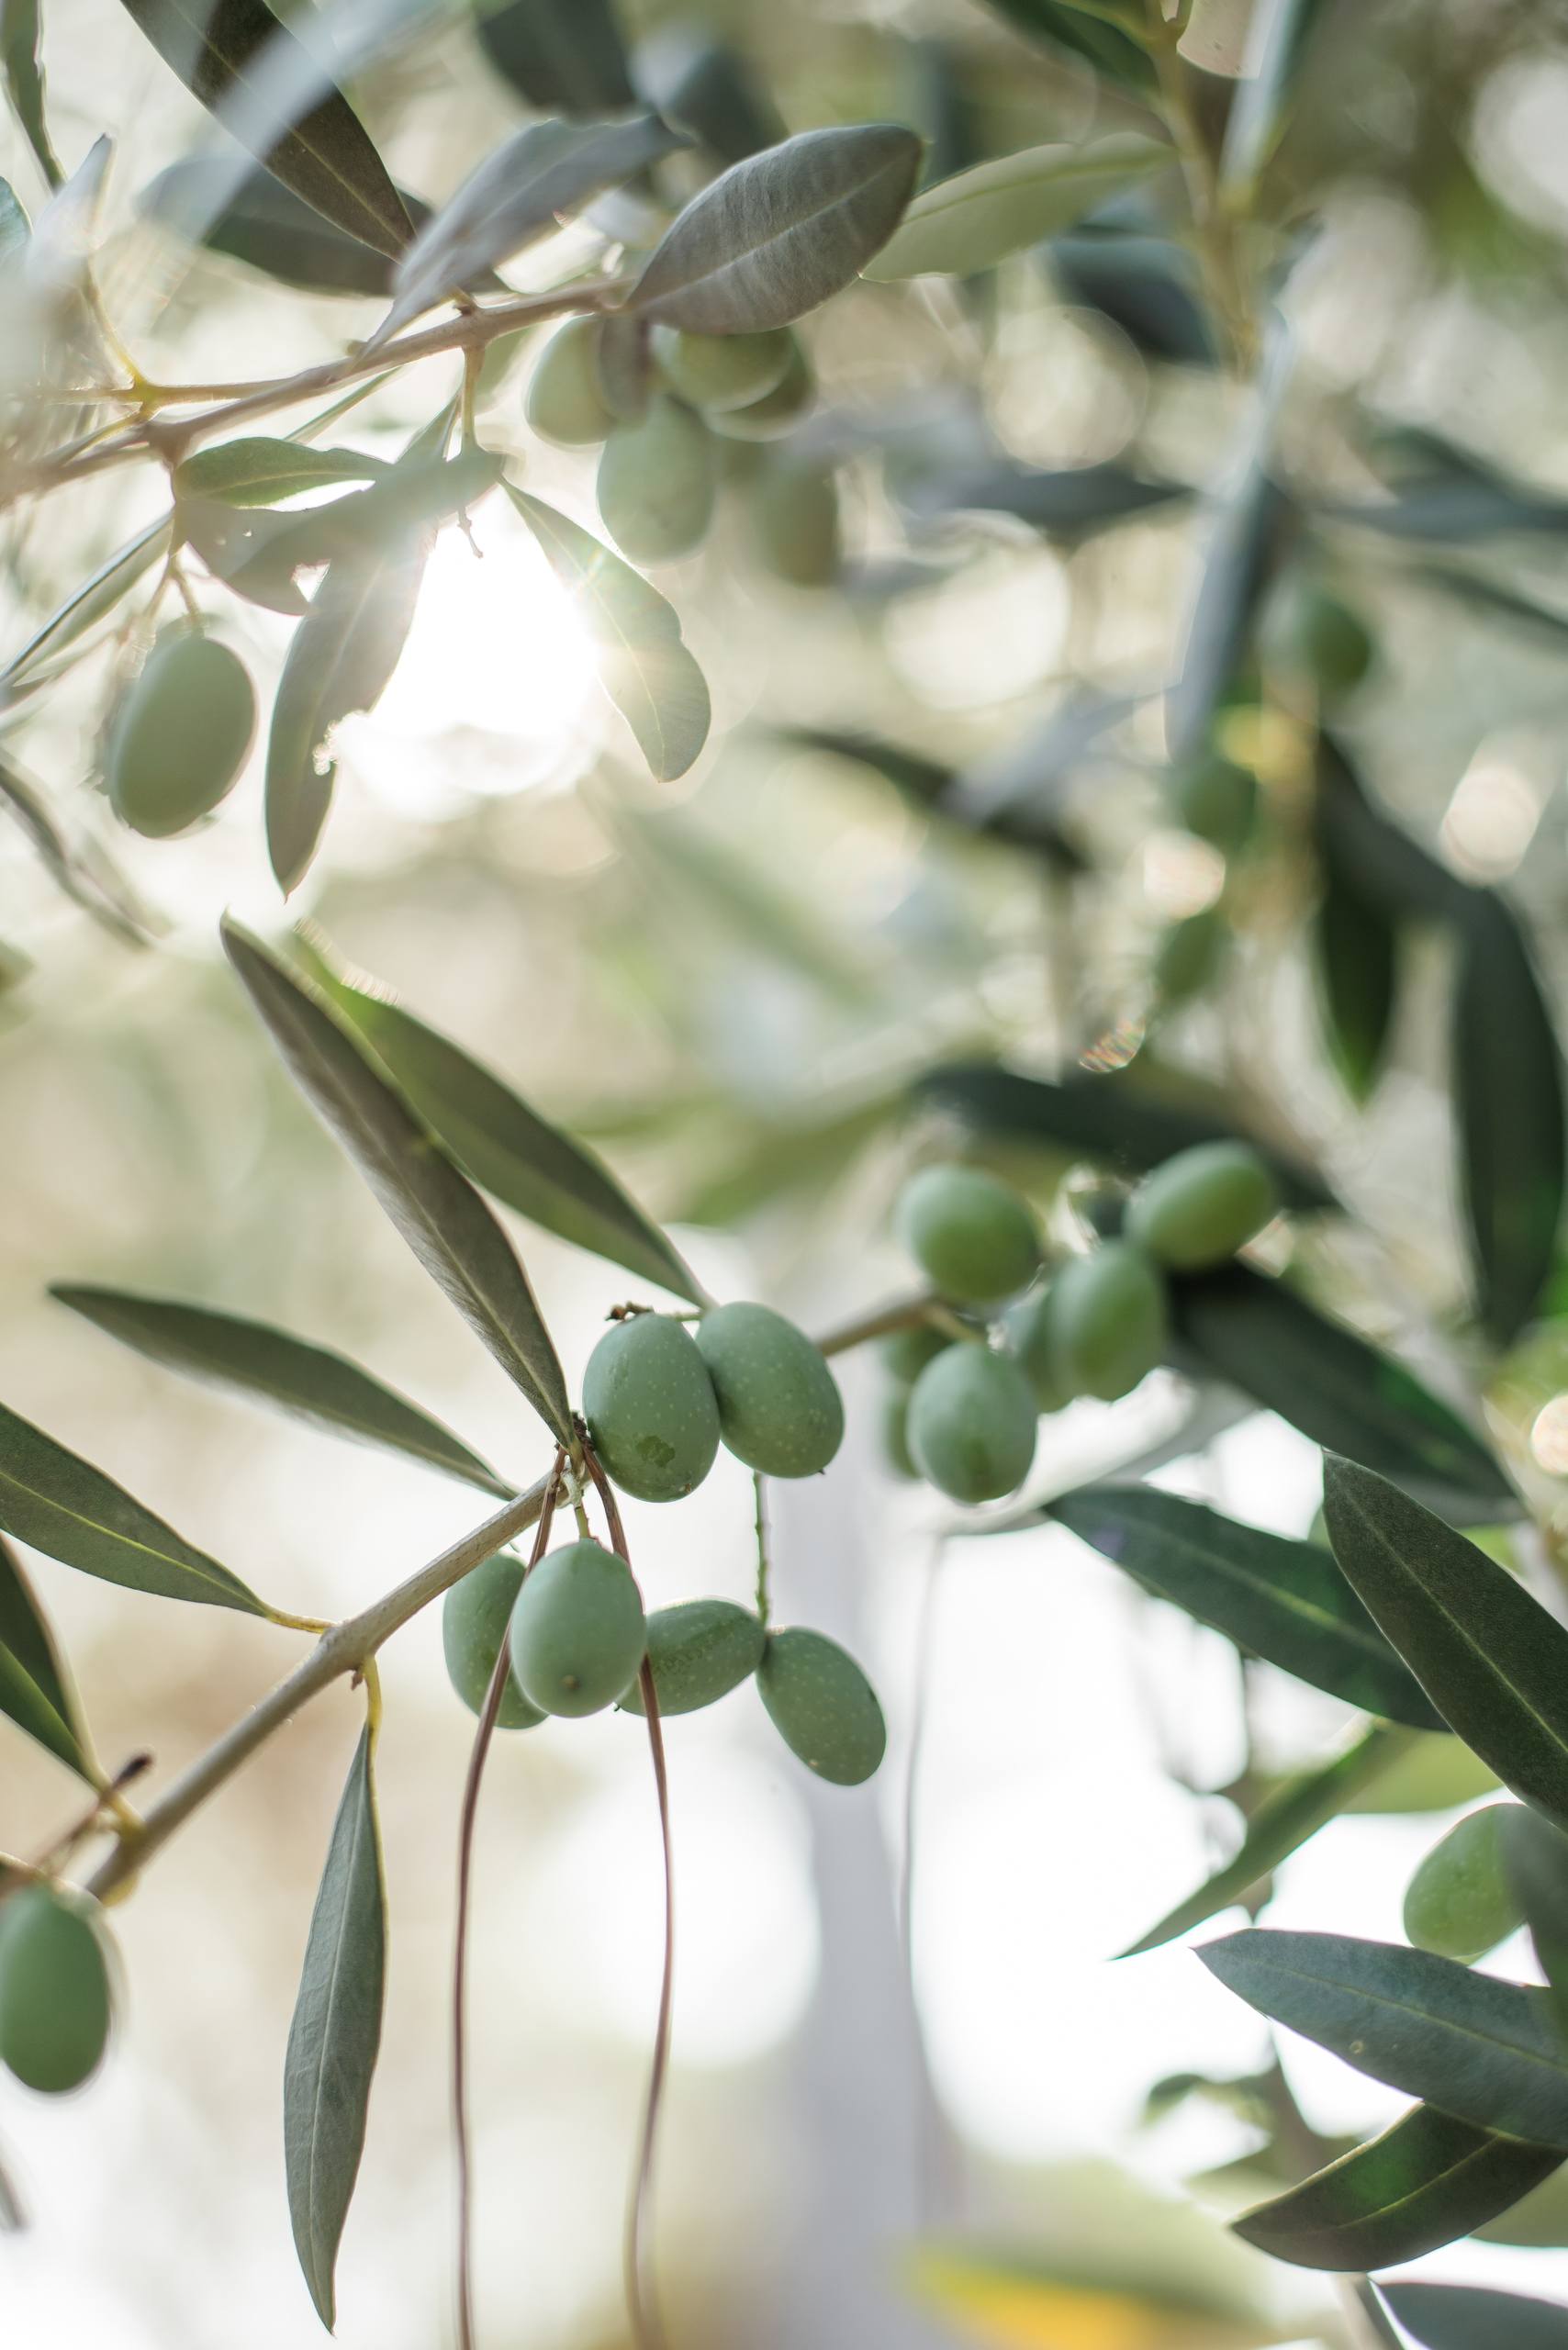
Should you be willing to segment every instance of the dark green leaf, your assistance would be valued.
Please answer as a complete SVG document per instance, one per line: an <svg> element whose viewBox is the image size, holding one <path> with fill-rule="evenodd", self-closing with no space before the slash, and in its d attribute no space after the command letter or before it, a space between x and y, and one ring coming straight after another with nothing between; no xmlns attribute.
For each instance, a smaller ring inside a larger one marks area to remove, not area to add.
<svg viewBox="0 0 1568 2350"><path fill-rule="evenodd" d="M306 491L347 481L375 479L388 471L384 460L343 448L313 449L295 442L254 436L219 443L181 461L174 474L174 487L178 498L217 500L237 508L267 507Z"/></svg>
<svg viewBox="0 0 1568 2350"><path fill-rule="evenodd" d="M1545 1992L1501 1981L1427 1952L1330 1934L1280 1932L1251 1929L1205 1946L1198 1953L1214 1975L1265 2016L1336 2053L1362 2073L1474 2123L1540 2145L1568 2147L1568 2052L1558 2036Z"/></svg>
<svg viewBox="0 0 1568 2350"><path fill-rule="evenodd" d="M571 1442L571 1416L559 1362L521 1268L495 1218L321 1000L226 919L223 928L224 947L297 1083L364 1176L382 1206L419 1258L557 1438Z"/></svg>
<svg viewBox="0 0 1568 2350"><path fill-rule="evenodd" d="M179 236L249 265L283 283L310 292L375 297L390 294L391 259L335 225L262 167L211 156L185 158L165 168L141 193L138 204L145 216L164 224ZM414 229L430 218L430 207L400 189L399 198Z"/></svg>
<svg viewBox="0 0 1568 2350"><path fill-rule="evenodd" d="M1341 1812L1362 1788L1373 1783L1403 1748L1402 1733L1374 1729L1324 1766L1283 1781L1260 1804L1248 1823L1243 1843L1233 1856L1121 1955L1133 1957L1162 1945L1245 1898L1310 1838Z"/></svg>
<svg viewBox="0 0 1568 2350"><path fill-rule="evenodd" d="M666 1237L636 1206L594 1154L539 1116L497 1077L452 1042L379 992L360 987L324 967L321 983L425 1125L471 1181L544 1228L697 1304L706 1294Z"/></svg>
<svg viewBox="0 0 1568 2350"><path fill-rule="evenodd" d="M915 517L962 512L996 512L1012 515L1057 543L1074 545L1131 517L1188 497L1183 485L1145 479L1118 464L1107 462L1057 471L1025 466L1007 459L990 459L931 473L913 486L906 499Z"/></svg>
<svg viewBox="0 0 1568 2350"><path fill-rule="evenodd" d="M1498 1821L1506 1877L1529 1928L1535 1952L1553 1998L1561 2025L1568 2031L1568 1839L1540 1815L1523 1807L1506 1807Z"/></svg>
<svg viewBox="0 0 1568 2350"><path fill-rule="evenodd" d="M149 1594L264 1615L265 1606L230 1572L185 1541L106 1476L10 1411L0 1405L0 1528L80 1572Z"/></svg>
<svg viewBox="0 0 1568 2350"><path fill-rule="evenodd" d="M1568 2306L1473 2287L1443 2286L1417 2281L1384 2286L1379 2289L1399 2322L1427 2350L1568 2350Z"/></svg>
<svg viewBox="0 0 1568 2350"><path fill-rule="evenodd" d="M286 2057L284 2100L286 2175L295 2244L312 2301L329 2331L334 2323L336 2257L362 2155L370 2093L381 2037L386 1949L386 1915L381 1850L372 1770L372 1738L368 1727L361 1737L338 1811L312 1917Z"/></svg>
<svg viewBox="0 0 1568 2350"><path fill-rule="evenodd" d="M1287 1284L1238 1264L1184 1279L1172 1283L1172 1316L1186 1360L1249 1393L1327 1450L1344 1452L1395 1481L1464 1524L1494 1524L1519 1516L1522 1505L1501 1467L1478 1437L1400 1363L1322 1314Z"/></svg>
<svg viewBox="0 0 1568 2350"><path fill-rule="evenodd" d="M1507 903L1492 891L1471 892L1459 933L1459 961L1453 1013L1451 1068L1464 1195L1482 1323L1494 1341L1506 1347L1534 1317L1552 1270L1565 1185L1563 1081L1560 1046L1529 946Z"/></svg>
<svg viewBox="0 0 1568 2350"><path fill-rule="evenodd" d="M1446 922L1463 912L1475 893L1372 802L1344 744L1327 731L1320 735L1316 755L1315 821L1320 846L1391 919Z"/></svg>
<svg viewBox="0 0 1568 2350"><path fill-rule="evenodd" d="M1152 1592L1228 1637L1238 1646L1352 1706L1417 1729L1440 1730L1447 1727L1320 1544L1292 1540L1237 1523L1195 1502L1147 1486L1107 1484L1080 1488L1049 1504L1050 1515Z"/></svg>
<svg viewBox="0 0 1568 2350"><path fill-rule="evenodd" d="M868 124L805 132L734 165L696 196L666 231L629 301L644 315L691 330L712 333L764 330L791 323L848 285L891 235L913 190L922 151L918 137L900 125Z"/></svg>
<svg viewBox="0 0 1568 2350"><path fill-rule="evenodd" d="M1199 295L1199 280L1193 257L1183 247L1159 237L1087 224L1078 231L1053 239L1042 251L1065 300L1097 310L1123 332L1147 361L1212 367L1217 356L1213 331Z"/></svg>
<svg viewBox="0 0 1568 2350"><path fill-rule="evenodd" d="M1568 1825L1568 1631L1487 1555L1415 1500L1368 1469L1331 1454L1325 1466L1325 1517L1339 1566L1453 1729L1512 1791L1558 1821Z"/></svg>
<svg viewBox="0 0 1568 2350"><path fill-rule="evenodd" d="M1153 88L1156 78L1154 62L1141 40L1097 17L1081 14L1067 0L990 0L992 7L1027 36L1055 49L1065 50L1081 59L1104 77L1141 94Z"/></svg>
<svg viewBox="0 0 1568 2350"><path fill-rule="evenodd" d="M0 1711L91 1785L94 1781L76 1721L74 1699L59 1664L50 1630L19 1564L7 1544L0 1541Z"/></svg>
<svg viewBox="0 0 1568 2350"><path fill-rule="evenodd" d="M1359 1103L1370 1098L1382 1073L1397 1002L1399 929L1378 900L1366 890L1357 867L1342 856L1335 841L1324 835L1319 842L1321 890L1314 918L1314 943L1323 1018L1330 1057L1348 1092Z"/></svg>
<svg viewBox="0 0 1568 2350"><path fill-rule="evenodd" d="M62 185L64 175L52 147L46 122L44 78L39 57L40 25L38 0L0 0L0 56L9 101L47 185L52 189Z"/></svg>
<svg viewBox="0 0 1568 2350"><path fill-rule="evenodd" d="M1139 1076L1118 1072L1075 1078L1059 1084L980 1061L940 1064L922 1077L918 1089L978 1129L1098 1159L1128 1173L1147 1172L1178 1151L1207 1141L1237 1139L1240 1130L1219 1116L1163 1098L1142 1084ZM1305 1209L1331 1206L1334 1199L1315 1171L1280 1155L1254 1135L1241 1135L1271 1162L1286 1205Z"/></svg>
<svg viewBox="0 0 1568 2350"><path fill-rule="evenodd" d="M481 11L476 20L479 40L493 66L530 105L581 115L629 106L634 99L612 0L510 0L510 5Z"/></svg>
<svg viewBox="0 0 1568 2350"><path fill-rule="evenodd" d="M893 235L865 270L877 282L894 282L927 274L965 274L991 267L1012 253L1070 225L1093 207L1170 162L1170 148L1153 140L1122 132L1077 147L1055 143L990 159L924 188L912 200Z"/></svg>
<svg viewBox="0 0 1568 2350"><path fill-rule="evenodd" d="M197 99L214 112L280 181L328 219L377 251L395 257L413 232L404 206L361 121L315 57L261 0L123 0L136 25Z"/></svg>
<svg viewBox="0 0 1568 2350"><path fill-rule="evenodd" d="M1506 2138L1420 2104L1383 2134L1279 2198L1235 2221L1235 2232L1274 2258L1305 2267L1355 2273L1400 2265L1467 2235L1519 2199L1562 2165L1561 2152Z"/></svg>
<svg viewBox="0 0 1568 2350"><path fill-rule="evenodd" d="M768 98L756 84L747 60L692 25L678 23L662 26L637 46L632 72L641 96L666 120L692 136L724 162L734 162L784 140L787 131Z"/></svg>
<svg viewBox="0 0 1568 2350"><path fill-rule="evenodd" d="M273 1404L312 1425L406 1455L504 1499L514 1490L449 1430L350 1360L261 1322L195 1306L88 1285L54 1284L50 1293L100 1328L151 1360L205 1381Z"/></svg>
<svg viewBox="0 0 1568 2350"><path fill-rule="evenodd" d="M711 722L711 703L703 674L681 640L680 622L673 608L644 578L588 532L553 508L508 484L508 496L532 532L560 582L568 590L596 645L599 682L631 727L651 771L659 780L671 781L686 772L704 747Z"/></svg>

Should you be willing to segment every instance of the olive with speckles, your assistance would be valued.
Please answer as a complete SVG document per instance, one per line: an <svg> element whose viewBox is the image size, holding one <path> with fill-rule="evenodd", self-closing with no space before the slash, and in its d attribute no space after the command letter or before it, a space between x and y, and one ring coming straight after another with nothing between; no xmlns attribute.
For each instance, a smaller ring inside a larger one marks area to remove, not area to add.
<svg viewBox="0 0 1568 2350"><path fill-rule="evenodd" d="M667 1315L644 1313L612 1326L594 1348L582 1382L584 1414L598 1457L612 1480L634 1499L666 1503L682 1498L700 1485L712 1466L720 1442L720 1415L713 1384L699 1347L685 1325Z"/></svg>
<svg viewBox="0 0 1568 2350"><path fill-rule="evenodd" d="M757 1676L758 1688L768 1715L790 1751L818 1776L837 1785L857 1785L874 1774L884 1755L887 1736L880 1706L864 1673L845 1650L824 1636L808 1629L792 1628L770 1634Z"/></svg>
<svg viewBox="0 0 1568 2350"><path fill-rule="evenodd" d="M844 1410L837 1385L821 1350L791 1322L767 1306L739 1302L710 1310L697 1326L696 1339L716 1395L722 1442L734 1455L762 1473L790 1478L812 1475L827 1466L837 1451L844 1434Z"/></svg>

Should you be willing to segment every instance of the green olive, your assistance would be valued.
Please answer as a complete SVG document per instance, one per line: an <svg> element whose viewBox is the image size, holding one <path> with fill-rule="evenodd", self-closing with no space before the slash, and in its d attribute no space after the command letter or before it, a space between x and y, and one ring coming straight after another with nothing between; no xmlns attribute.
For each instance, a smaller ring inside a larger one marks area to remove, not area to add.
<svg viewBox="0 0 1568 2350"><path fill-rule="evenodd" d="M1503 1856L1500 1826L1511 1806L1491 1805L1461 1819L1423 1859L1406 1888L1403 1921L1408 1941L1418 1949L1469 1964L1485 1956L1520 1925L1523 1916L1511 1892Z"/></svg>
<svg viewBox="0 0 1568 2350"><path fill-rule="evenodd" d="M646 1625L637 1585L622 1558L589 1539L548 1552L523 1582L510 1616L510 1642L513 1673L528 1700L545 1713L574 1718L602 1710L622 1696L639 1668L646 1642Z"/></svg>
<svg viewBox="0 0 1568 2350"><path fill-rule="evenodd" d="M442 1609L442 1641L448 1674L456 1694L476 1717L482 1713L495 1665L507 1635L510 1616L526 1572L522 1561L502 1551L480 1563L447 1592ZM496 1718L498 1729L521 1729L534 1726L544 1717L523 1695L513 1676L509 1673Z"/></svg>
<svg viewBox="0 0 1568 2350"><path fill-rule="evenodd" d="M790 364L795 342L787 329L728 335L707 335L655 324L652 336L654 357L667 386L679 398L704 411L723 412L750 407L777 389Z"/></svg>
<svg viewBox="0 0 1568 2350"><path fill-rule="evenodd" d="M756 1678L766 1709L790 1751L817 1775L836 1785L857 1785L872 1776L882 1760L886 1743L885 1723L878 1699L864 1673L844 1649L819 1633L794 1628L770 1635Z"/></svg>
<svg viewBox="0 0 1568 2350"><path fill-rule="evenodd" d="M724 1696L755 1673L762 1658L767 1635L756 1614L723 1599L691 1601L655 1611L647 1619L646 1656L651 1666L661 1717L702 1709ZM620 1698L622 1710L642 1714L644 1708L640 1683L634 1678Z"/></svg>
<svg viewBox="0 0 1568 2350"><path fill-rule="evenodd" d="M1244 1143L1218 1141L1181 1151L1148 1176L1127 1203L1126 1236L1159 1263L1181 1272L1202 1270L1226 1261L1268 1225L1280 1209L1279 1191L1271 1171L1257 1152Z"/></svg>
<svg viewBox="0 0 1568 2350"><path fill-rule="evenodd" d="M1293 650L1297 662L1315 679L1323 700L1332 703L1346 698L1363 682L1375 658L1375 643L1361 617L1340 599L1323 589L1310 589L1304 595L1293 617Z"/></svg>
<svg viewBox="0 0 1568 2350"><path fill-rule="evenodd" d="M633 564L656 565L690 554L706 536L712 516L716 488L715 453L705 424L692 410L665 395L655 395L640 421L617 424L607 441L599 465L597 489L600 516L618 547Z"/></svg>
<svg viewBox="0 0 1568 2350"><path fill-rule="evenodd" d="M651 1503L680 1499L700 1485L712 1466L720 1442L720 1416L712 1382L699 1348L685 1325L666 1315L637 1314L611 1326L595 1347L586 1368L582 1390L584 1413L595 1448L607 1472L628 1494Z"/></svg>
<svg viewBox="0 0 1568 2350"><path fill-rule="evenodd" d="M560 328L547 342L528 385L524 412L531 428L546 441L566 447L593 445L606 441L617 423L600 388L598 368L599 320L577 318Z"/></svg>
<svg viewBox="0 0 1568 2350"><path fill-rule="evenodd" d="M0 2059L18 2080L35 2090L59 2095L82 2086L97 2067L106 2044L112 2011L107 1961L95 1908L84 1897L39 1883L27 1885L0 1902Z"/></svg>
<svg viewBox="0 0 1568 2350"><path fill-rule="evenodd" d="M977 1305L996 1304L1026 1288L1041 1263L1039 1243L1031 1210L1016 1192L983 1169L961 1164L944 1164L923 1169L903 1186L895 1211L895 1223L903 1245L943 1295Z"/></svg>
<svg viewBox="0 0 1568 2350"><path fill-rule="evenodd" d="M830 469L781 464L767 469L753 487L751 514L759 555L768 571L790 585L803 588L823 588L832 586L839 575L841 561L839 499L835 479Z"/></svg>
<svg viewBox="0 0 1568 2350"><path fill-rule="evenodd" d="M905 1386L911 1385L928 1363L955 1342L949 1332L924 1321L891 1332L880 1340L878 1349L881 1363L889 1378Z"/></svg>
<svg viewBox="0 0 1568 2350"><path fill-rule="evenodd" d="M773 1476L800 1477L818 1473L835 1457L844 1434L844 1411L837 1385L820 1349L786 1317L761 1304L739 1303L711 1309L699 1322L695 1337L716 1396L722 1441L732 1453L756 1470Z"/></svg>
<svg viewBox="0 0 1568 2350"><path fill-rule="evenodd" d="M1056 1360L1053 1343L1049 1285L1035 1291L1008 1308L1002 1318L1007 1344L1030 1384L1038 1412L1055 1413L1073 1400L1073 1390L1065 1384Z"/></svg>
<svg viewBox="0 0 1568 2350"><path fill-rule="evenodd" d="M1211 906L1180 920L1165 928L1156 944L1151 970L1154 996L1162 1006L1170 1007L1189 1001L1206 986L1219 967L1229 942L1229 927L1218 906Z"/></svg>
<svg viewBox="0 0 1568 2350"><path fill-rule="evenodd" d="M920 1375L910 1396L908 1425L910 1451L922 1475L948 1497L972 1506L1015 1492L1029 1471L1036 1443L1037 1416L1034 1395L1025 1373L1012 1358L978 1344L958 1344L935 1360Z"/></svg>
<svg viewBox="0 0 1568 2350"><path fill-rule="evenodd" d="M712 430L726 439L752 442L774 440L790 431L814 399L815 385L812 368L798 340L791 338L791 350L784 374L775 387L757 400L742 408L710 412Z"/></svg>
<svg viewBox="0 0 1568 2350"><path fill-rule="evenodd" d="M1185 828L1227 855L1232 855L1244 844L1252 830L1258 805L1258 782L1253 772L1213 752L1171 778L1172 810Z"/></svg>
<svg viewBox="0 0 1568 2350"><path fill-rule="evenodd" d="M142 669L119 703L110 726L106 759L108 795L116 814L130 828L152 839L176 834L216 809L230 790L243 767L255 730L256 708L253 686L244 666L229 648L185 623L161 631Z"/></svg>
<svg viewBox="0 0 1568 2350"><path fill-rule="evenodd" d="M1162 1360L1167 1342L1167 1298L1159 1270L1129 1241L1110 1239L1087 1255L1069 1259L1057 1272L1047 1292L1052 1356L1059 1380L1071 1392L1112 1402L1128 1393Z"/></svg>

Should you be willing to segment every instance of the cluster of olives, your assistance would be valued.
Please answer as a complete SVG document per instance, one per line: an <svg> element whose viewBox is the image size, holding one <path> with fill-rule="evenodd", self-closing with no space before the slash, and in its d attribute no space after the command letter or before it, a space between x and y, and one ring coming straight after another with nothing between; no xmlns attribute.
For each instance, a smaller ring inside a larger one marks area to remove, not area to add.
<svg viewBox="0 0 1568 2350"><path fill-rule="evenodd" d="M982 1169L957 1163L928 1167L906 1184L895 1212L900 1237L952 1312L886 1340L888 1451L894 1468L919 1475L952 1499L969 1505L1002 1498L1021 1486L1034 1458L1039 1417L1082 1395L1111 1401L1126 1395L1165 1358L1168 1338L1167 1273L1204 1270L1227 1259L1269 1224L1279 1207L1273 1176L1256 1152L1242 1144L1215 1143L1181 1152L1150 1174L1128 1199L1121 1234L1042 1274L1043 1249L1029 1205L1013 1188Z"/></svg>
<svg viewBox="0 0 1568 2350"><path fill-rule="evenodd" d="M106 2048L111 2019L111 1991L106 1942L92 1903L84 1896L39 1879L23 1885L0 1902L0 2059L16 2078L35 2090L59 2095L78 2088L94 2074Z"/></svg>
<svg viewBox="0 0 1568 2350"><path fill-rule="evenodd" d="M544 349L525 397L528 422L543 438L564 447L602 446L596 484L600 518L618 548L637 565L651 566L689 554L705 540L712 521L722 470L747 475L757 549L771 569L796 586L826 587L838 575L840 509L832 470L792 458L769 463L753 447L788 433L813 399L814 384L803 348L790 329L712 336L656 324L628 349L618 320L609 341L606 321L577 318L558 330Z"/></svg>
<svg viewBox="0 0 1568 2350"><path fill-rule="evenodd" d="M444 1603L443 1633L448 1673L460 1697L478 1713L505 1641L510 1664L498 1721L502 1728L532 1728L546 1716L582 1717L613 1706L642 1713L641 1669L647 1660L661 1715L700 1710L755 1676L765 1707L789 1748L818 1775L838 1784L857 1785L876 1772L886 1744L881 1708L861 1669L837 1644L810 1629L770 1630L756 1613L723 1599L696 1600L645 1615L633 1576L620 1556L588 1538L551 1550L531 1572L508 1553L494 1555L453 1588ZM595 1348L584 1375L584 1415L599 1464L622 1491L647 1502L670 1502L689 1495L711 1470L720 1444L761 1474L800 1478L825 1469L841 1444L845 1418L837 1387L822 1352L787 1318L758 1304L711 1307L692 1329L673 1316L638 1311L615 1323Z"/></svg>
<svg viewBox="0 0 1568 2350"><path fill-rule="evenodd" d="M249 674L236 655L194 622L181 621L161 630L139 674L120 696L109 722L106 750L106 776L110 804L122 822L148 838L165 838L181 832L213 811L232 789L248 755L256 727L256 697Z"/></svg>

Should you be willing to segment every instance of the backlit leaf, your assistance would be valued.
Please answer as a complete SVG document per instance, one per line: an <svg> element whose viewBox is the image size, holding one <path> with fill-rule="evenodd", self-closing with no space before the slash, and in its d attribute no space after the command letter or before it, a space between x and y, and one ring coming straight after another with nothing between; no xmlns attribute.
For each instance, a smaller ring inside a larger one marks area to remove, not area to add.
<svg viewBox="0 0 1568 2350"><path fill-rule="evenodd" d="M981 162L926 188L913 198L893 235L864 272L875 281L896 281L925 274L965 274L991 266L1005 256L1071 225L1097 205L1171 162L1170 149L1133 134L1114 134L1079 147L1051 144Z"/></svg>
<svg viewBox="0 0 1568 2350"><path fill-rule="evenodd" d="M73 1695L59 1663L50 1630L20 1565L7 1544L0 1540L0 1711L88 1783L93 1780L76 1719Z"/></svg>
<svg viewBox="0 0 1568 2350"><path fill-rule="evenodd" d="M384 460L343 448L314 449L296 442L254 436L223 442L191 454L174 469L174 485L177 498L216 499L239 508L269 506L306 491L347 481L374 479L388 471Z"/></svg>

